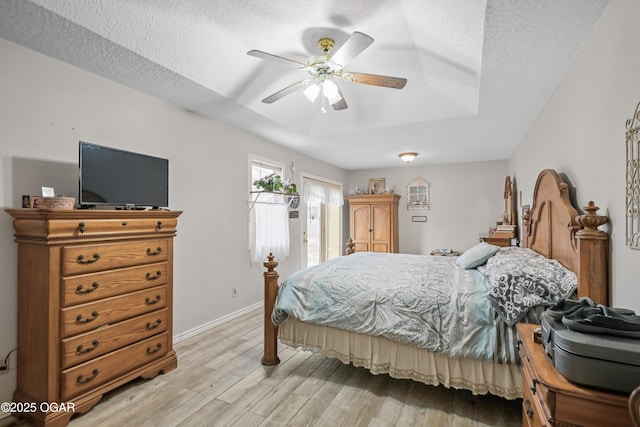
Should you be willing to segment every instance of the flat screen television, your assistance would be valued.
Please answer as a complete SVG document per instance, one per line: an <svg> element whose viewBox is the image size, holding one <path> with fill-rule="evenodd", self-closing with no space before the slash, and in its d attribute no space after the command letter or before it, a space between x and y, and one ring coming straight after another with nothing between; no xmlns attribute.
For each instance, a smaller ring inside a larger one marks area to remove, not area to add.
<svg viewBox="0 0 640 427"><path fill-rule="evenodd" d="M161 158L80 141L79 146L79 205L84 208L102 205L126 209L168 207L168 160Z"/></svg>

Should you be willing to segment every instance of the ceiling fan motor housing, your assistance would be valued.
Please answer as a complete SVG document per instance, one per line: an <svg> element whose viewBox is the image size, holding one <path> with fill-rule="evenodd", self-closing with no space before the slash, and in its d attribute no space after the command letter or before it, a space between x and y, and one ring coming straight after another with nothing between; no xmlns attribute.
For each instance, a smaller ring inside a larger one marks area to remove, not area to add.
<svg viewBox="0 0 640 427"><path fill-rule="evenodd" d="M332 49L334 48L334 40L329 38L321 38L318 42L318 47L326 54Z"/></svg>

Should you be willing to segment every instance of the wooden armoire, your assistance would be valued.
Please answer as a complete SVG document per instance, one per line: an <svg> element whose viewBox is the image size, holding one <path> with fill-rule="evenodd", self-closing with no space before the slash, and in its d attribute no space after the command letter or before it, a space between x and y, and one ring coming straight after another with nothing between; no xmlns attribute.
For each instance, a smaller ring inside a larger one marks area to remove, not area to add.
<svg viewBox="0 0 640 427"><path fill-rule="evenodd" d="M83 413L99 402L103 394L137 377L150 378L177 367L177 358L172 346L173 244L179 211L152 210L148 211L26 209L6 209L12 217L18 249L18 329L17 388L14 394L14 402L20 402L17 411L29 419L36 426L64 426L74 413ZM50 404L64 404L66 411Z"/></svg>
<svg viewBox="0 0 640 427"><path fill-rule="evenodd" d="M398 209L400 194L383 194L379 195L367 194L349 197L350 213L350 237L355 245L355 252L388 252L395 253L399 252L398 223Z"/></svg>

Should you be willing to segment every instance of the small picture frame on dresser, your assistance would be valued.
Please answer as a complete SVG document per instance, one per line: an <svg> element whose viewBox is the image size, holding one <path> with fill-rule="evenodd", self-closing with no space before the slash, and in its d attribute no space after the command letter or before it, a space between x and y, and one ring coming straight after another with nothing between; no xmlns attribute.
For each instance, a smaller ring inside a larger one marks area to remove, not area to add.
<svg viewBox="0 0 640 427"><path fill-rule="evenodd" d="M22 198L22 208L32 208L32 200L30 195L23 195Z"/></svg>

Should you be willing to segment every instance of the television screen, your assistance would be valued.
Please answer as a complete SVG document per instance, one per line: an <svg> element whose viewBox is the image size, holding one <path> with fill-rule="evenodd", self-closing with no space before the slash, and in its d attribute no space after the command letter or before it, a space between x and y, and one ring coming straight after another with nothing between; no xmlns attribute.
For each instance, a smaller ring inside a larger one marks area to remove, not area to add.
<svg viewBox="0 0 640 427"><path fill-rule="evenodd" d="M79 202L82 207L89 205L104 205L117 206L125 208L142 207L168 207L168 160L138 153L130 152L80 141L79 156L79 181L80 185Z"/></svg>

